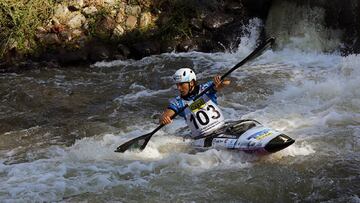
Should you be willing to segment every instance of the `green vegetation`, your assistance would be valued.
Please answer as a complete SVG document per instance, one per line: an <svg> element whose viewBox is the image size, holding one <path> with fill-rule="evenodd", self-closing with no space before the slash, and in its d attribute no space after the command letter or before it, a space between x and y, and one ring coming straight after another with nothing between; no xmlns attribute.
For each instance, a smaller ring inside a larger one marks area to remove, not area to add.
<svg viewBox="0 0 360 203"><path fill-rule="evenodd" d="M7 50L15 47L18 53L25 54L33 52L36 44L35 36L37 27L45 24L49 17L53 12L54 2L50 0L0 0L0 57L3 57Z"/></svg>
<svg viewBox="0 0 360 203"><path fill-rule="evenodd" d="M89 36L101 39L102 40L108 41L112 33L110 30L105 27L110 27L114 26L108 23L111 23L107 21L106 18L110 15L111 11L111 9L106 7L103 7L97 11L95 15L91 16L88 17L88 25L89 23L88 32Z"/></svg>
<svg viewBox="0 0 360 203"><path fill-rule="evenodd" d="M118 40L125 44L131 44L149 39L152 39L162 41L170 41L176 39L181 39L185 38L190 39L192 36L192 31L190 23L192 18L197 17L197 7L196 3L192 0L160 0L154 5L154 9L162 11L156 24L157 25L152 24L145 28L140 29L136 29L126 33L121 37Z"/></svg>
<svg viewBox="0 0 360 203"><path fill-rule="evenodd" d="M192 32L190 24L191 19L198 16L196 8L200 5L195 5L197 1L189 0L159 0L155 1L145 0L132 0L127 2L129 4L142 6L143 11L162 11L157 14L158 19L157 22L151 24L146 27L135 29L131 31L125 32L123 36L113 36L113 30L116 25L112 10L120 7L120 3L111 7L97 7L98 11L93 15L86 16L88 25L85 32L89 39L96 38L105 42L121 42L126 44L130 44L149 39L153 39L161 41L167 41L177 39L192 38ZM25 56L32 55L37 53L47 44L41 44L39 39L36 36L39 27L45 27L49 23L54 12L55 5L60 1L52 0L0 0L0 59L8 56L12 57L14 52L16 55ZM62 43L66 47L71 47L72 43L77 44L75 39L70 43L66 41ZM53 47L44 47L48 49Z"/></svg>
<svg viewBox="0 0 360 203"><path fill-rule="evenodd" d="M193 0L167 0L169 1L164 1L160 4L167 4L169 7L169 11L167 11L165 15L166 21L161 25L157 34L162 40L168 40L176 38L181 38L185 37L188 38L192 37L190 22L192 17L197 17L196 6Z"/></svg>

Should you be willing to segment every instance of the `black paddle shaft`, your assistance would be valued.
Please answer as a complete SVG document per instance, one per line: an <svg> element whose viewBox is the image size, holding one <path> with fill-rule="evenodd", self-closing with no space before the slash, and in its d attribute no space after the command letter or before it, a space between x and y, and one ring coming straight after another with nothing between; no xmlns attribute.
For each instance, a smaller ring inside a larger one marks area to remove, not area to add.
<svg viewBox="0 0 360 203"><path fill-rule="evenodd" d="M243 65L250 60L260 53L263 50L270 44L270 45L274 43L275 39L274 37L271 37L261 44L252 52L245 58L244 59L229 70L223 75L221 77L222 82L226 77L238 68ZM141 136L133 139L119 146L115 151L116 152L123 152L125 151L129 148L135 143L136 143L140 140L145 139L144 143L141 145L140 150L144 149L151 138L153 134L154 134L164 126L166 125L162 124L155 129L150 133ZM199 94L194 97L193 101L195 101L207 92L212 88L213 88L214 84L212 84L204 90ZM185 110L188 106L188 104L187 104L177 112L172 116L171 115L171 119L173 119Z"/></svg>

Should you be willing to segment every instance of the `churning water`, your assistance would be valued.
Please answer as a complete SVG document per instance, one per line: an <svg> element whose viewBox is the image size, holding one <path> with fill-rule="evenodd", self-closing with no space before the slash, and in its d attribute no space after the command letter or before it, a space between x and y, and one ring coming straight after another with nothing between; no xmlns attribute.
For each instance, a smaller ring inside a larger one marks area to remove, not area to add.
<svg viewBox="0 0 360 203"><path fill-rule="evenodd" d="M164 54L145 58L138 61L129 60L125 61L99 62L89 67L77 67L58 69L39 67L21 73L0 75L1 100L0 107L0 201L87 201L94 202L112 201L135 202L139 201L162 202L206 202L210 201L223 202L317 202L321 201L340 202L360 202L360 151L360 55L342 56L336 53L329 54L286 47L276 51L270 50L239 69L230 76L231 85L219 93L219 102L227 119L253 118L296 139L295 144L277 153L266 156L259 156L238 152L211 150L196 153L177 133L186 125L182 119L177 119L154 135L144 152L113 153L117 146L125 140L147 133L156 127L159 114L166 108L168 99L177 94L170 77L176 69L186 66L195 69L201 82L209 81L214 75L223 73L241 60L255 48L261 23L255 19L249 28L250 36L242 36L242 42L236 52L206 54L197 52Z"/></svg>

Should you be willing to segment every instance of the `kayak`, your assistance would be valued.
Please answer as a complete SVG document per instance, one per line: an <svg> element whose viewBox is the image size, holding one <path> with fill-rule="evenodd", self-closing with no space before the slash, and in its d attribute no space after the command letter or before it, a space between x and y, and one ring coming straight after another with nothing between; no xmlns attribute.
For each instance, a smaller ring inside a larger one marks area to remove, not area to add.
<svg viewBox="0 0 360 203"><path fill-rule="evenodd" d="M231 121L226 122L223 127L208 135L195 137L191 144L195 149L202 150L206 150L210 148L221 149L235 150L242 151L250 153L256 153L265 154L274 153L283 149L289 146L295 142L295 140L284 134L273 129L264 126L259 122L250 118L245 120Z"/></svg>

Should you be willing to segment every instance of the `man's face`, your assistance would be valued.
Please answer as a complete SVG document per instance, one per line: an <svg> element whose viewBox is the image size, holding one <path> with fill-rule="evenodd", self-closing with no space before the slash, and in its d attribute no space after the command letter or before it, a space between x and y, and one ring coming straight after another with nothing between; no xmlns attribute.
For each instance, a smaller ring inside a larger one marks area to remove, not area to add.
<svg viewBox="0 0 360 203"><path fill-rule="evenodd" d="M179 83L176 84L177 88L181 95L182 96L186 96L190 91L193 84L193 82L192 80L189 84L189 82Z"/></svg>

